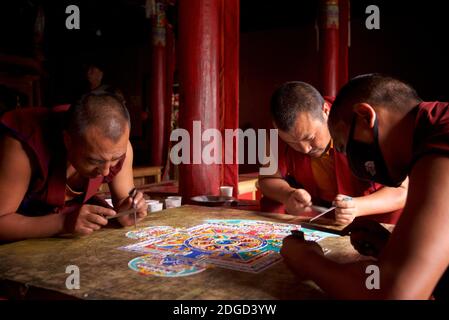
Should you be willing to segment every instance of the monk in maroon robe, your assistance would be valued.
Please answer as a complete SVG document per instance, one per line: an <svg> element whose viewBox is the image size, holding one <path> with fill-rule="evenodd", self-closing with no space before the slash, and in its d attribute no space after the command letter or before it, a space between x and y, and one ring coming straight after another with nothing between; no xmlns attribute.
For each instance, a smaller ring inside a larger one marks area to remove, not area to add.
<svg viewBox="0 0 449 320"><path fill-rule="evenodd" d="M46 237L64 233L88 234L106 225L109 221L104 217L115 215L117 211L136 208L138 220L144 219L147 207L143 194L139 192L130 198L129 192L134 188L132 168L133 153L129 138L130 126L129 115L121 100L115 95L100 92L87 95L70 107L62 107L54 109L38 108L29 108L11 111L3 115L0 122L0 240L12 241L29 238ZM94 195L102 183L109 183L114 209L108 208L95 199ZM116 219L126 227L134 223L134 216L124 216Z"/></svg>
<svg viewBox="0 0 449 320"><path fill-rule="evenodd" d="M394 187L399 185L408 175L409 186L406 204L397 224L392 233L379 232L381 226L356 224L346 227L351 234L351 240L357 250L363 253L365 248L372 248L376 259L345 264L333 262L326 258L318 244L291 237L285 238L281 253L292 270L301 278L314 280L321 288L335 298L422 299L448 297L447 277L445 272L449 265L449 212L448 208L449 186L449 104L444 102L423 102L411 86L394 78L375 74L358 76L350 81L339 91L333 106L328 123L337 150L346 153L352 172L359 177Z"/></svg>

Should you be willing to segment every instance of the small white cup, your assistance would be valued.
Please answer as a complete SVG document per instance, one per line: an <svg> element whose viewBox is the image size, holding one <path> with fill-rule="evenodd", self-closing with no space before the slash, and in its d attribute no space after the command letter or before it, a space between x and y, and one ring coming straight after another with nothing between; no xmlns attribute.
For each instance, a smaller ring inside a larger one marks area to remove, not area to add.
<svg viewBox="0 0 449 320"><path fill-rule="evenodd" d="M220 189L220 194L221 196L232 197L233 193L233 187L231 186L221 186Z"/></svg>
<svg viewBox="0 0 449 320"><path fill-rule="evenodd" d="M182 196L168 196L167 199L170 199L182 201Z"/></svg>
<svg viewBox="0 0 449 320"><path fill-rule="evenodd" d="M161 211L163 208L163 203L157 202L152 202L148 204L148 210L146 211L150 212L154 212Z"/></svg>
<svg viewBox="0 0 449 320"><path fill-rule="evenodd" d="M182 197L180 196L170 196L165 199L165 204L166 208L173 208L180 207L182 202Z"/></svg>

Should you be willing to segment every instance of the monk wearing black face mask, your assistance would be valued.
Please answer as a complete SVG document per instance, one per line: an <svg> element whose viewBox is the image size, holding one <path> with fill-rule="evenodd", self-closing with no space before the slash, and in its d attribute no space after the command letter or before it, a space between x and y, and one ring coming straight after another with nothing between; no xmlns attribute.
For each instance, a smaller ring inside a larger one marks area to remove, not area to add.
<svg viewBox="0 0 449 320"><path fill-rule="evenodd" d="M373 141L369 143L358 141L354 139L354 130L357 122L357 118L355 115L351 125L346 148L346 152L349 165L352 171L359 179L373 181L391 187L399 187L403 181L407 178L407 174L399 177L395 180L389 174L387 166L383 158L378 139L378 122L376 118L373 128Z"/></svg>
<svg viewBox="0 0 449 320"><path fill-rule="evenodd" d="M383 241L384 247L376 251L377 261L364 261L343 265L329 261L317 249L317 245L289 237L285 239L281 253L294 272L301 277L313 280L324 290L336 298L413 299L448 298L446 270L449 265L449 212L447 208L449 195L449 103L439 102L423 102L412 87L401 81L387 76L372 74L357 77L348 82L340 91L331 110L328 125L337 149L346 153L353 173L363 178L396 186L405 176L409 175L409 186L406 204L402 214L388 241ZM367 266L373 264L379 268L379 289L371 290L366 286Z"/></svg>

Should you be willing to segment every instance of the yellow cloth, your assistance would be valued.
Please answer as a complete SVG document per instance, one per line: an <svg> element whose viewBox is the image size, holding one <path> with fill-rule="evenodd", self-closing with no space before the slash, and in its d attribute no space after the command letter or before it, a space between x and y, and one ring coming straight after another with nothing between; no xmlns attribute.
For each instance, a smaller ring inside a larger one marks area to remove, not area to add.
<svg viewBox="0 0 449 320"><path fill-rule="evenodd" d="M338 192L336 180L335 169L333 154L333 141L331 140L329 149L322 156L318 158L311 158L311 163L312 171L318 190L320 199L331 202L333 201Z"/></svg>

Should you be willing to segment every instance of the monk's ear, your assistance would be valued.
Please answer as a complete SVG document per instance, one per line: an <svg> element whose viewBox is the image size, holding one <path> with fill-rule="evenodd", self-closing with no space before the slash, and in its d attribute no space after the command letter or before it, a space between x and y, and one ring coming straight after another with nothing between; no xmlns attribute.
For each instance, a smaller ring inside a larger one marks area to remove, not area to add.
<svg viewBox="0 0 449 320"><path fill-rule="evenodd" d="M322 110L324 114L324 116L325 114L327 118L328 117L330 112L331 107L329 103L325 101L322 106Z"/></svg>
<svg viewBox="0 0 449 320"><path fill-rule="evenodd" d="M373 128L374 126L377 115L375 110L374 109L370 104L366 103L359 103L355 105L354 105L353 109L356 114L363 119L363 121L368 127Z"/></svg>

